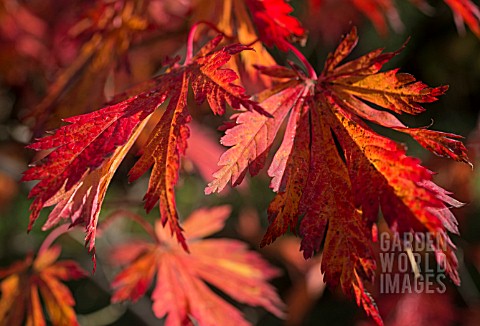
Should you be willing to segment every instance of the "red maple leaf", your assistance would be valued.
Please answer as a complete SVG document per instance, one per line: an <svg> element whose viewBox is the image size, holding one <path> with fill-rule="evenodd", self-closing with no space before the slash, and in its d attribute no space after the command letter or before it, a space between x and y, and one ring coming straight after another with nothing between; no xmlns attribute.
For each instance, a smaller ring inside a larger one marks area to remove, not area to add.
<svg viewBox="0 0 480 326"><path fill-rule="evenodd" d="M268 245L289 229L295 232L301 216L298 232L302 238L301 248L307 258L320 249L324 240L322 268L327 283L331 285L340 284L346 294L355 294L357 302L380 324L381 319L372 299L364 288L363 280L372 280L375 263L371 249L372 229L378 218L380 209L384 218L392 230L401 234L408 232L429 232L440 242L440 247L435 249L442 265L455 283L459 283L454 246L445 231L457 233L456 221L448 207L458 207L462 204L451 198L446 191L433 183L432 172L421 166L418 159L406 156L405 149L395 142L375 132L365 123L364 119L411 135L422 145L436 154L467 162L466 149L456 135L419 128L408 128L389 112L415 114L423 111L422 103L433 102L447 90L445 86L430 88L410 75L393 70L380 72L381 67L399 52L387 53L376 50L347 63L341 64L358 42L355 28L343 40L335 52L328 57L322 73L318 78L310 65L308 77L297 68L290 70L278 67L260 68L268 75L291 79L272 90L266 91L267 96L260 105L274 117L266 117L245 112L236 116L236 125L227 131L221 143L232 147L221 156L220 167L205 193L220 191L230 180L234 186L240 183L248 169L253 176L264 166L269 150L282 122L289 116L283 140L267 172L272 177L271 186L277 194L267 210L270 223L261 245ZM371 107L372 103L383 109Z"/></svg>
<svg viewBox="0 0 480 326"><path fill-rule="evenodd" d="M34 260L30 254L24 261L17 262L5 269L0 269L0 288L1 292L0 305L0 325L46 325L46 323L40 298L41 296L52 325L78 325L73 307L75 303L74 299L68 288L61 281L75 280L86 276L86 272L75 262L70 260L56 262L60 254L61 250L59 246L54 246L39 252Z"/></svg>
<svg viewBox="0 0 480 326"><path fill-rule="evenodd" d="M239 302L254 306L260 306L281 318L283 305L272 287L266 281L278 274L277 270L269 266L257 253L247 250L246 245L238 241L222 239L201 239L222 229L230 211L230 207L222 206L214 208L197 210L185 221L184 226L190 253L186 253L169 235L158 221L153 232L155 236L154 242L139 241L118 246L110 257L113 264L126 266L115 278L112 285L115 291L112 298L112 303L127 300L136 301L145 294L152 283L155 275L157 280L152 295L154 313L159 318L166 317L166 325L190 325L195 321L202 325L248 325L238 310L215 294L206 284L213 286Z"/></svg>
<svg viewBox="0 0 480 326"><path fill-rule="evenodd" d="M137 179L153 166L148 189L145 198L145 207L148 212L160 201L160 211L163 226L168 222L171 230L186 249L186 245L178 219L175 202L174 189L178 176L180 158L185 152L189 131L187 124L191 118L186 106L188 89L190 84L196 101L200 104L206 100L215 114L224 114L226 104L237 110L241 106L264 113L263 109L247 97L243 88L232 83L238 78L234 71L221 67L230 60L231 56L250 48L236 44L227 46L215 51L222 39L220 35L201 49L195 57L189 52L183 65L176 64L166 73L131 91L120 96L108 106L91 113L65 119L69 124L58 129L52 135L39 139L28 147L37 150L51 150L47 156L36 163L24 173L23 181L40 180L30 191L29 197L35 197L31 207L29 231L43 207L55 205L44 226L45 230L63 219L69 218L72 225L84 225L86 229L86 241L90 244L89 249L93 252L97 221L104 196L113 175L152 113L169 98L169 101L164 113L148 139L140 158L130 172L130 182Z"/></svg>

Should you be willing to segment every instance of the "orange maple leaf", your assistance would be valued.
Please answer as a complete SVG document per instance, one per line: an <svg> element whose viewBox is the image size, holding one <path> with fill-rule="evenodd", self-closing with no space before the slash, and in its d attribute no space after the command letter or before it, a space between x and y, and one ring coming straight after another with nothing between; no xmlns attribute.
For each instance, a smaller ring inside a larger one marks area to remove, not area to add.
<svg viewBox="0 0 480 326"><path fill-rule="evenodd" d="M114 291L112 302L128 300L136 301L145 294L152 283L155 275L157 280L152 295L154 313L159 318L166 317L166 325L182 325L193 324L192 319L202 325L249 325L238 310L215 294L206 283L215 287L239 302L254 306L260 306L279 317L283 316L283 305L272 286L267 283L268 279L278 275L278 271L270 266L256 253L247 250L246 245L238 241L222 239L201 239L222 229L230 211L228 205L214 208L197 210L185 221L184 228L190 253L186 253L169 235L158 221L154 228L155 242L139 241L118 246L111 256L112 263L126 266L115 278L112 284Z"/></svg>
<svg viewBox="0 0 480 326"><path fill-rule="evenodd" d="M35 150L52 150L47 156L34 164L23 176L24 181L41 180L30 192L29 197L35 197L31 207L29 231L43 207L56 205L44 225L44 229L51 227L62 219L70 218L72 225L84 225L86 229L86 240L90 245L88 250L93 251L96 227L100 210L106 191L114 173L153 112L169 98L168 106L147 141L141 157L130 171L130 181L134 181L142 175L153 165L153 169L145 199L145 208L149 212L159 200L162 225L168 223L172 232L187 250L179 222L175 202L174 189L178 176L180 158L185 152L189 131L187 124L191 118L187 108L187 95L190 84L197 104L207 101L214 113L220 115L224 113L227 104L237 110L241 106L267 114L258 104L250 100L243 88L233 83L238 78L234 71L221 67L230 60L231 56L250 48L235 44L214 51L223 38L219 35L201 49L195 57L190 51L183 65L174 64L168 72L124 94L120 95L109 105L95 112L65 119L69 124L58 129L53 134L37 140L28 147ZM139 88L142 92L136 93Z"/></svg>
<svg viewBox="0 0 480 326"><path fill-rule="evenodd" d="M0 269L0 288L1 292L0 305L0 325L46 325L44 314L40 298L41 296L52 325L78 325L74 309L75 301L69 290L61 281L75 280L86 276L86 272L74 261L68 260L56 262L62 249L58 246L53 246L39 252L34 260L31 254L23 261L18 262L5 269Z"/></svg>
<svg viewBox="0 0 480 326"><path fill-rule="evenodd" d="M262 107L274 117L264 117L247 112L236 115L236 123L221 140L223 144L231 147L222 156L219 163L221 167L214 175L215 179L206 187L206 193L220 191L230 180L233 185L239 184L248 170L253 176L264 166L267 156L281 124L289 116L283 140L275 155L267 173L272 177L271 186L277 194L267 210L270 223L261 245L268 245L290 228L294 233L301 216L298 232L302 238L301 248L307 258L320 249L324 241L322 268L327 283L331 285L340 284L345 293L355 295L357 301L380 325L381 319L373 300L364 288L363 280L373 280L375 262L371 248L372 230L381 212L392 230L401 234L409 232L429 232L440 242L440 247L435 249L438 257L446 258L439 261L455 283L459 283L454 246L445 231L458 233L455 219L448 207L458 207L462 204L450 197L446 191L433 183L432 172L421 166L419 160L407 156L404 148L393 141L374 132L362 119L409 134L423 146L436 154L469 163L465 148L456 135L419 128L408 128L389 112L417 114L424 110L421 104L433 102L447 90L445 86L431 88L409 75L394 70L380 72L381 67L399 52L387 53L376 50L347 63L341 64L358 42L355 28L343 40L335 52L328 57L322 74L318 77L305 60L308 71L307 76L297 68L290 70L280 67L259 68L270 76L291 79L259 96ZM372 108L371 103L384 109Z"/></svg>

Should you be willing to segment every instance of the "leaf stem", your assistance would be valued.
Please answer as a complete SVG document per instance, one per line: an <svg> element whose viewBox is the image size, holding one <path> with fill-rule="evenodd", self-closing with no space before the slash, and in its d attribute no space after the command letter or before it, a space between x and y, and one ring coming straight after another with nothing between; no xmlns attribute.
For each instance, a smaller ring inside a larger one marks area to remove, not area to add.
<svg viewBox="0 0 480 326"><path fill-rule="evenodd" d="M44 240L38 251L38 254L40 254L49 248L56 239L61 235L68 232L70 229L70 225L68 224L63 224L55 229L49 233L47 237Z"/></svg>
<svg viewBox="0 0 480 326"><path fill-rule="evenodd" d="M245 44L245 46L250 47L251 47L256 43L260 41L260 40L261 39L257 38L252 41L252 42Z"/></svg>
<svg viewBox="0 0 480 326"><path fill-rule="evenodd" d="M290 43L286 43L289 49L303 64L307 70L308 74L311 79L315 80L319 79L314 69L309 62L301 52L294 46Z"/></svg>
<svg viewBox="0 0 480 326"><path fill-rule="evenodd" d="M194 37L199 25L203 24L206 25L213 30L227 38L231 39L235 38L233 36L229 35L227 35L217 27L217 26L210 22L201 20L201 21L196 22L191 28L188 35L186 55L185 64L189 64L193 58L193 49Z"/></svg>
<svg viewBox="0 0 480 326"><path fill-rule="evenodd" d="M198 28L199 24L199 22L198 22L194 24L190 30L188 35L187 46L186 55L185 64L189 64L191 61L193 57L193 45L195 33Z"/></svg>

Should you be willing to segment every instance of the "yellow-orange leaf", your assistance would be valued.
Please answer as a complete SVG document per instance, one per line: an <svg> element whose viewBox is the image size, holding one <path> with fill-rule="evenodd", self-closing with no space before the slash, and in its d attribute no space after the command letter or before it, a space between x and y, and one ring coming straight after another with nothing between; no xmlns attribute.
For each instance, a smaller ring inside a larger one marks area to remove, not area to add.
<svg viewBox="0 0 480 326"><path fill-rule="evenodd" d="M54 326L71 325L78 325L74 309L75 302L70 291L61 281L75 280L86 276L86 272L75 262L70 260L57 262L60 252L60 247L54 246L39 252L35 260L29 255L24 261L18 262L6 269L0 269L0 287L1 291L0 304L0 325L26 325L37 326L46 325L41 302L43 302L51 322Z"/></svg>

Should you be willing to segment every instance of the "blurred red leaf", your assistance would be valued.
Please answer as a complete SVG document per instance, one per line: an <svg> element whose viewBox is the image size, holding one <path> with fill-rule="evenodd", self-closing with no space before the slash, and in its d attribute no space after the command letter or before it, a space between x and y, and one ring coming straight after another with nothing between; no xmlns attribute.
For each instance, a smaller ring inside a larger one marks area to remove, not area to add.
<svg viewBox="0 0 480 326"><path fill-rule="evenodd" d="M155 242L136 242L117 246L111 256L112 264L127 266L117 275L112 284L114 291L112 302L128 300L135 301L146 293L152 282L155 274L157 279L152 296L154 313L158 318L166 317L166 325L192 324L192 319L202 325L225 325L229 324L244 325L248 324L238 310L215 294L206 284L212 285L237 301L245 304L262 307L279 317L283 316L282 303L272 287L265 281L279 274L277 270L271 267L256 253L247 250L246 245L238 241L222 239L201 239L222 229L226 220L230 213L230 207L224 206L208 209L198 209L183 223L190 254L186 253L168 234L158 221L155 227L156 237Z"/></svg>
<svg viewBox="0 0 480 326"><path fill-rule="evenodd" d="M387 22L397 31L401 30L404 27L399 17L398 12L392 0L352 0L353 5L366 16L370 19L379 33L383 35L386 35L388 31L388 27Z"/></svg>
<svg viewBox="0 0 480 326"><path fill-rule="evenodd" d="M454 14L455 21L457 25L457 27L461 32L463 29L463 23L466 23L476 36L480 38L480 9L476 4L469 0L444 0L447 5L451 8Z"/></svg>
<svg viewBox="0 0 480 326"><path fill-rule="evenodd" d="M349 25L352 19L357 17L350 12L351 8L367 17L372 23L380 34L384 36L388 33L388 24L392 27L394 31L399 32L403 30L403 25L394 1L390 0L337 0L333 1L325 0L309 0L310 11L308 12L311 28L323 34L325 38L330 39L329 32L333 33L333 37L337 37L336 33ZM455 22L459 31L465 30L463 25L465 22L476 36L480 38L480 9L475 3L469 0L444 0L454 13ZM435 8L429 5L427 1L423 0L410 0L414 5L427 14L432 14ZM320 17L331 18L334 20L326 25L320 20ZM322 25L322 29L317 27Z"/></svg>
<svg viewBox="0 0 480 326"><path fill-rule="evenodd" d="M336 39L343 30L349 26L352 18L356 20L361 14L367 17L371 21L378 33L384 36L388 34L389 24L397 33L404 28L394 1L388 0L309 0L310 11L307 13L312 17L309 19L312 30L317 30L328 40ZM320 18L332 20L327 26ZM323 28L318 28L320 26Z"/></svg>
<svg viewBox="0 0 480 326"><path fill-rule="evenodd" d="M420 326L427 326L432 325L445 326L452 325L460 321L460 312L453 303L451 293L408 293L396 295L392 295L384 296L381 304L380 309L385 316L385 324L389 326L404 326L414 324Z"/></svg>
<svg viewBox="0 0 480 326"><path fill-rule="evenodd" d="M289 42L299 39L305 41L306 37L306 32L297 19L289 15L294 9L284 0L246 0L246 3L251 13L261 40L268 46L276 45L280 50L287 51L289 48Z"/></svg>

